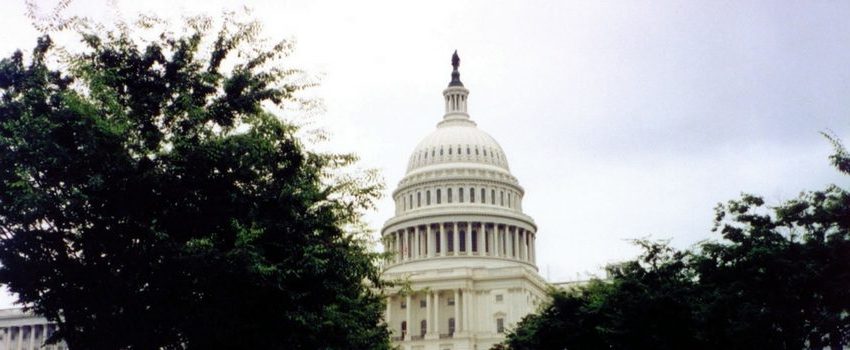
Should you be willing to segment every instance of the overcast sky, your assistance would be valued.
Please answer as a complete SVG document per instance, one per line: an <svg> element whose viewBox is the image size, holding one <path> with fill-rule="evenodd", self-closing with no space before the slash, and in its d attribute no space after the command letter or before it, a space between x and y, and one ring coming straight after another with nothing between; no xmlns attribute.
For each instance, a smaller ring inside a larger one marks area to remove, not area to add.
<svg viewBox="0 0 850 350"><path fill-rule="evenodd" d="M296 39L295 64L324 78L315 93L323 98L326 110L320 122L333 135L328 147L360 154L362 167L380 169L387 184L386 195L368 220L376 230L394 213L390 193L402 177L411 151L443 116L442 90L450 80L450 55L455 48L461 56L461 79L470 91L469 112L480 127L498 140L507 154L512 172L526 190L524 209L539 225L537 253L540 273L551 281L583 279L610 263L634 257L638 252L626 240L639 237L668 238L678 247L687 247L701 240L717 238L711 231L713 206L746 192L764 195L770 204L795 197L802 190L823 188L827 183L848 184L826 161L832 149L818 131L831 130L850 144L850 2L844 1L487 1L452 1L277 1L245 2L265 24L268 37ZM84 1L76 0L67 11L103 20L115 16L112 2L127 19L139 11L168 17L238 8L229 1ZM38 34L26 20L23 0L0 0L0 53L4 58L17 48L32 49ZM54 2L44 1L41 6L46 14ZM10 304L10 297L0 299L0 306Z"/></svg>

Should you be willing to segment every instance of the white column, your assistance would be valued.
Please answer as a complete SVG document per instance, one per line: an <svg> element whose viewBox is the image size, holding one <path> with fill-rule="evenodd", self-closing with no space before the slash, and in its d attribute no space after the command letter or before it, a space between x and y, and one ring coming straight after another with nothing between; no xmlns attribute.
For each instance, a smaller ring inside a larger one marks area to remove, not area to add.
<svg viewBox="0 0 850 350"><path fill-rule="evenodd" d="M414 252L415 254L414 259L418 259L422 257L422 249L421 230L419 225L416 225L414 229L415 240L414 241L415 248Z"/></svg>
<svg viewBox="0 0 850 350"><path fill-rule="evenodd" d="M15 349L17 350L22 349L22 345L23 345L22 341L23 331L23 327L19 326L18 327L17 326L18 330L16 341L16 344Z"/></svg>
<svg viewBox="0 0 850 350"><path fill-rule="evenodd" d="M484 237L486 230L486 225L484 222L480 222L479 225L479 229L477 230L476 243L476 248L479 256L485 256L484 241Z"/></svg>
<svg viewBox="0 0 850 350"><path fill-rule="evenodd" d="M429 223L426 227L426 235L427 249L426 247L428 257L434 257L436 254L435 240L434 235L431 229L431 224Z"/></svg>
<svg viewBox="0 0 850 350"><path fill-rule="evenodd" d="M532 264L536 264L536 233L532 233L531 238L531 262Z"/></svg>
<svg viewBox="0 0 850 350"><path fill-rule="evenodd" d="M30 325L29 337L28 346L27 350L30 350L34 348L35 342L35 336L36 334L35 325Z"/></svg>
<svg viewBox="0 0 850 350"><path fill-rule="evenodd" d="M471 256L472 254L471 226L471 222L467 222L467 226L465 238L466 244L465 243L466 252L468 256Z"/></svg>
<svg viewBox="0 0 850 350"><path fill-rule="evenodd" d="M388 326L391 326L391 311L392 301L392 297L390 294L387 299L386 312L385 321Z"/></svg>
<svg viewBox="0 0 850 350"><path fill-rule="evenodd" d="M459 293L458 289L454 289L454 311L455 329L455 333L459 332L461 328L459 307L460 303L459 297Z"/></svg>
<svg viewBox="0 0 850 350"><path fill-rule="evenodd" d="M493 231L493 244L495 249L496 256L502 256L502 231L499 227L499 225L496 225L496 227Z"/></svg>
<svg viewBox="0 0 850 350"><path fill-rule="evenodd" d="M519 259L521 260L525 260L525 236L523 231L518 227L514 228L518 235L519 239Z"/></svg>
<svg viewBox="0 0 850 350"><path fill-rule="evenodd" d="M463 289L463 297L462 295L463 303L463 330L468 332L469 328L469 316L470 312L469 303L470 305L469 289L465 289L464 291Z"/></svg>
<svg viewBox="0 0 850 350"><path fill-rule="evenodd" d="M518 244L518 238L516 230L512 232L508 231L510 235L511 239L510 257L517 258Z"/></svg>
<svg viewBox="0 0 850 350"><path fill-rule="evenodd" d="M406 333L404 336L403 340L409 340L411 336L412 329L411 318L411 310L413 306L412 307L411 300L411 296L409 293L406 297L406 316L405 320L406 324Z"/></svg>
<svg viewBox="0 0 850 350"><path fill-rule="evenodd" d="M7 326L4 330L4 345L3 349L5 350L9 350L10 349L11 341L10 337L12 332L11 333L12 328Z"/></svg>
<svg viewBox="0 0 850 350"><path fill-rule="evenodd" d="M440 332L439 327L440 323L439 310L440 306L439 297L439 290L435 291L433 296L434 302L434 320L433 329L435 334L438 339L439 337Z"/></svg>
<svg viewBox="0 0 850 350"><path fill-rule="evenodd" d="M454 248L453 255L458 257L459 253L459 237L458 226L457 222L454 222L453 240Z"/></svg>
<svg viewBox="0 0 850 350"><path fill-rule="evenodd" d="M426 329L425 334L426 336L430 334L431 334L431 330L433 329L432 318L432 299L430 293L431 292L426 292L424 296L426 303Z"/></svg>
<svg viewBox="0 0 850 350"><path fill-rule="evenodd" d="M43 330L42 343L46 343L46 342L48 335L48 330L49 324L45 323L42 330Z"/></svg>
<svg viewBox="0 0 850 350"><path fill-rule="evenodd" d="M447 256L447 252L446 249L447 247L445 223L440 223L439 227L440 231L440 256Z"/></svg>

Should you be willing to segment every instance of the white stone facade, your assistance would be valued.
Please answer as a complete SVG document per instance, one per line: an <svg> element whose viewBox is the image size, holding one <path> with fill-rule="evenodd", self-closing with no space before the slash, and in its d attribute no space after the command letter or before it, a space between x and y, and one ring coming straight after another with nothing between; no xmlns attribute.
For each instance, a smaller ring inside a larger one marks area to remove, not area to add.
<svg viewBox="0 0 850 350"><path fill-rule="evenodd" d="M44 346L44 342L56 329L54 324L48 322L45 318L25 313L20 308L0 309L0 350L64 350L68 348L62 342L54 345Z"/></svg>
<svg viewBox="0 0 850 350"><path fill-rule="evenodd" d="M395 216L388 220L382 230L382 240L386 250L396 254L384 267L385 277L406 282L390 293L386 314L386 321L392 333L394 344L405 350L485 350L504 339L504 332L537 307L545 297L546 282L538 275L535 263L535 245L537 228L532 218L522 212L523 189L510 171L505 153L493 138L479 129L467 113L468 90L461 84L456 63L451 82L443 92L446 112L437 129L421 141L410 158L406 174L393 194L396 206Z"/></svg>

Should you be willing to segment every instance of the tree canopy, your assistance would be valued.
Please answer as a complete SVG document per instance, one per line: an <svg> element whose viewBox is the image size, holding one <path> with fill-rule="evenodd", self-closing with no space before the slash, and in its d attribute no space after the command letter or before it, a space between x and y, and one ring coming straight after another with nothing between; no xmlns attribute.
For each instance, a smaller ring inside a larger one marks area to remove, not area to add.
<svg viewBox="0 0 850 350"><path fill-rule="evenodd" d="M41 37L28 60L20 51L0 63L0 282L18 295L21 305L59 325L52 341L64 340L71 349L205 349L228 348L318 349L389 349L389 334L381 322L383 307L375 253L368 249L359 216L379 194L379 184L369 178L341 171L357 159L352 155L311 152L300 139L296 125L281 118L281 110L299 107L298 92L311 84L299 78L299 71L280 66L291 49L286 42L268 45L260 39L258 23L226 16L218 26L209 18L190 18L182 33L163 30L142 41L133 30L157 30L155 19L143 18L139 27L107 30L77 25L83 47L79 52L57 49L49 36Z"/></svg>
<svg viewBox="0 0 850 350"><path fill-rule="evenodd" d="M722 239L703 242L689 250L677 250L662 242L637 240L644 253L637 259L609 266L607 280L596 279L576 288L550 291L551 301L537 313L525 317L499 347L518 350L579 349L823 349L842 350L850 341L850 191L835 185L822 190L801 193L800 197L769 207L761 197L748 194L717 206L714 231L722 235ZM835 137L824 135L836 146L830 161L841 172L850 176L850 155Z"/></svg>

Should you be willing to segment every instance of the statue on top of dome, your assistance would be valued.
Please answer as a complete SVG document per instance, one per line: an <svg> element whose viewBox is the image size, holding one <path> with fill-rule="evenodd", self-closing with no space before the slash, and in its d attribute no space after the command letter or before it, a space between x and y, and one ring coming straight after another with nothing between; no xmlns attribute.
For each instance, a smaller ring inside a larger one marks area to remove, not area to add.
<svg viewBox="0 0 850 350"><path fill-rule="evenodd" d="M452 57L452 65L453 67L452 78L451 82L449 84L450 88L452 86L463 86L462 82L461 82L459 77L460 75L458 69L460 62L460 60L456 49Z"/></svg>
<svg viewBox="0 0 850 350"><path fill-rule="evenodd" d="M452 65L454 70L457 71L460 61L458 54L456 49L452 57Z"/></svg>

